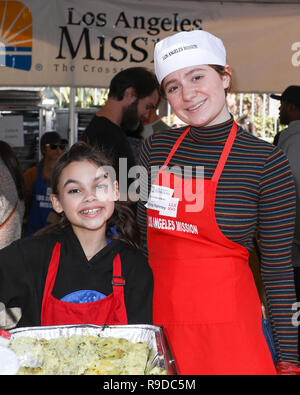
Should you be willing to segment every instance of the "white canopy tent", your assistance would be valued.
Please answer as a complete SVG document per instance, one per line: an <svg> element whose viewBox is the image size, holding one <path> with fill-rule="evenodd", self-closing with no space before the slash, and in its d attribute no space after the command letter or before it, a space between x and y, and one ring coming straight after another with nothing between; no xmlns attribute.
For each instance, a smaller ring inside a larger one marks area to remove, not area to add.
<svg viewBox="0 0 300 395"><path fill-rule="evenodd" d="M227 1L168 0L164 2L160 0L73 0L0 0L0 63L1 67L0 86L37 86L108 87L112 77L123 68L138 66L153 68L153 49L156 41L166 36L182 30L201 29L209 31L222 39L227 49L227 61L233 68L233 92L281 92L286 86L300 82L300 1L286 2L277 0ZM70 107L70 143L74 138L74 100Z"/></svg>

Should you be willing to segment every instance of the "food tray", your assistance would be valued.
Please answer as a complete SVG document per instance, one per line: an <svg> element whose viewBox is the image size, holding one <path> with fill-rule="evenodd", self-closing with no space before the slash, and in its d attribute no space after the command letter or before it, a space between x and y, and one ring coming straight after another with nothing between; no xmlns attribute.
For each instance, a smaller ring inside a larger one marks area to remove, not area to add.
<svg viewBox="0 0 300 395"><path fill-rule="evenodd" d="M167 340L162 327L151 325L121 325L113 326L79 325L65 325L61 326L24 327L10 330L13 339L23 336L50 339L61 337L68 337L74 334L79 335L88 335L106 337L124 338L132 342L147 342L151 349L149 358L146 369L146 374L155 367L165 370L167 375L174 375L178 374L175 362L173 357Z"/></svg>

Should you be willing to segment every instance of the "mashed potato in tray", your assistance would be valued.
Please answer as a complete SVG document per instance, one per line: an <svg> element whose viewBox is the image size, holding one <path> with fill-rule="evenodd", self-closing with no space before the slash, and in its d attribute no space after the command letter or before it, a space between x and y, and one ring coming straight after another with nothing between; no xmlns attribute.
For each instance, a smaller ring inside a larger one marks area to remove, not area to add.
<svg viewBox="0 0 300 395"><path fill-rule="evenodd" d="M22 366L17 374L62 375L144 375L150 350L149 345L145 342L134 343L126 339L120 338L85 335L72 335L69 337L60 337L49 339L39 339L31 337L18 337L11 340L9 346L21 359L26 353L31 361L39 361L40 366L34 367Z"/></svg>

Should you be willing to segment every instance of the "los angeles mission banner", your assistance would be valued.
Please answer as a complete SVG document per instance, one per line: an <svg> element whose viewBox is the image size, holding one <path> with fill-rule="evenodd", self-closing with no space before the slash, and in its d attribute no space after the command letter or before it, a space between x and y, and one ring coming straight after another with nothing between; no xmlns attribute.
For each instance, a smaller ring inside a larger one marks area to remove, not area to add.
<svg viewBox="0 0 300 395"><path fill-rule="evenodd" d="M232 66L234 78L233 90L243 92L280 92L288 85L300 82L300 4L282 4L242 3L164 0L24 0L0 0L0 86L62 86L107 87L115 74L124 68L136 66L143 66L153 69L153 49L156 42L168 35L181 31L200 29L206 30L220 37L224 42L228 55L227 62Z"/></svg>

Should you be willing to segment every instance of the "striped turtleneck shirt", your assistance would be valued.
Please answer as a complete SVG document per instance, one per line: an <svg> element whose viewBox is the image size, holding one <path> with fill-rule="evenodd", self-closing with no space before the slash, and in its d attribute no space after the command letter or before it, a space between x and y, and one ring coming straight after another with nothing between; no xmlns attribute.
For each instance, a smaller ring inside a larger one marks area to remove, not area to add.
<svg viewBox="0 0 300 395"><path fill-rule="evenodd" d="M252 251L254 235L259 234L261 253L261 273L266 295L266 301L273 331L278 360L297 363L298 353L297 327L292 325L293 305L296 301L293 268L291 262L291 251L295 221L295 187L288 161L280 149L246 132L238 126L237 134L218 184L215 203L215 213L218 226L226 237ZM175 166L183 169L184 166L204 166L204 179L210 179L216 167L233 123L232 118L227 122L209 127L198 128L192 127L181 143L168 164L169 169ZM145 142L140 153L140 165L148 170L148 195L151 184L150 168L162 166L175 143L184 129L162 131L151 136ZM137 218L141 232L142 248L147 256L147 224L145 199L140 199L138 203Z"/></svg>

